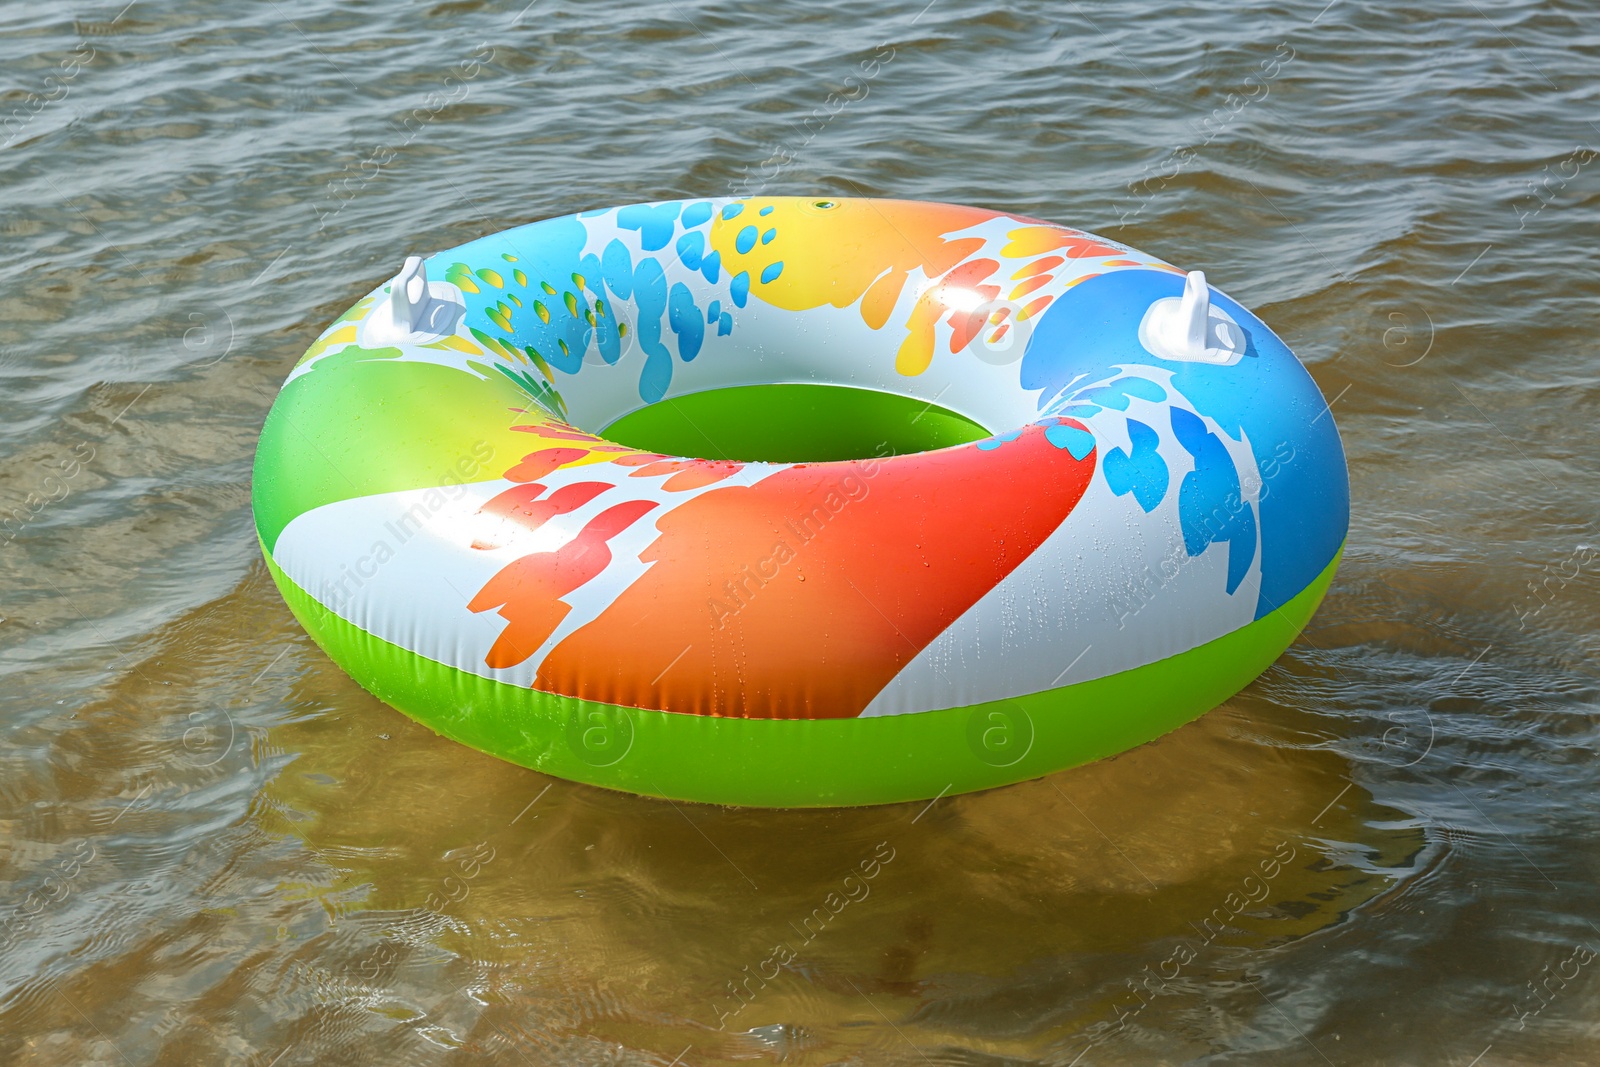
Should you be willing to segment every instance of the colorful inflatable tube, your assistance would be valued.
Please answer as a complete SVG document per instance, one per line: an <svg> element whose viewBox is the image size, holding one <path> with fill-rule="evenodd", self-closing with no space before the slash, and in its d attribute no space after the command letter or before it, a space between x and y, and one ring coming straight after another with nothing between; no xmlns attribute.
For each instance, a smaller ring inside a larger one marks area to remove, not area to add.
<svg viewBox="0 0 1600 1067"><path fill-rule="evenodd" d="M1332 415L1305 368L1259 319L1191 273L1085 232L993 211L931 203L758 197L642 204L537 222L417 259L329 326L291 373L261 432L253 508L267 564L292 610L327 653L369 691L439 733L512 762L578 781L676 799L768 806L846 805L922 799L1010 783L1117 753L1178 727L1240 690L1279 655L1312 615L1336 568L1348 525L1348 475Z"/></svg>

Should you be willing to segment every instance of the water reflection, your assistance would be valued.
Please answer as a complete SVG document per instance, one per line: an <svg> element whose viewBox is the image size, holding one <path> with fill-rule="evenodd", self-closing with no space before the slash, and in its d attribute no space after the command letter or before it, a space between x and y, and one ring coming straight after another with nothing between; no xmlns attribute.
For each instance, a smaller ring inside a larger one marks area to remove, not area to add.
<svg viewBox="0 0 1600 1067"><path fill-rule="evenodd" d="M921 804L815 812L754 811L645 799L563 782L508 766L436 737L361 693L340 694L340 712L275 729L273 743L302 755L267 788L261 827L305 848L321 876L298 887L327 910L329 926L308 936L339 944L350 999L409 1003L417 1021L467 1011L442 1039L492 1050L532 1047L554 1055L564 1041L607 1041L658 1049L692 1044L700 1061L777 1052L789 1062L829 1062L884 1038L883 1017L912 1030L919 1045L952 1044L1015 1057L1114 1043L1128 1031L1164 1028L1245 956L1317 934L1420 870L1430 843L1417 821L1373 802L1338 754L1253 735L1253 725L1273 718L1262 697L1246 698L1161 741L1100 764L1009 788ZM438 1006L407 995L401 958L445 963L464 985L461 997ZM349 687L335 669L309 657L293 703L332 703L321 689ZM841 1019L873 1024L856 1038Z"/></svg>

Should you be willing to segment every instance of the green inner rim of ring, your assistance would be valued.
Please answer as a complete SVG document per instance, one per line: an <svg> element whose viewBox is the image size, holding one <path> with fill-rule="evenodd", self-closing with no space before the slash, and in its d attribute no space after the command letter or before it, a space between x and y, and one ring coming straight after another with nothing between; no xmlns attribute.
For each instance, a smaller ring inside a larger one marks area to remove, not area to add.
<svg viewBox="0 0 1600 1067"><path fill-rule="evenodd" d="M835 385L796 383L729 387L681 395L644 407L612 422L600 432L608 440L645 451L718 460L754 462L830 462L915 453L967 443L991 436L991 431L968 418L924 400L885 392Z"/></svg>

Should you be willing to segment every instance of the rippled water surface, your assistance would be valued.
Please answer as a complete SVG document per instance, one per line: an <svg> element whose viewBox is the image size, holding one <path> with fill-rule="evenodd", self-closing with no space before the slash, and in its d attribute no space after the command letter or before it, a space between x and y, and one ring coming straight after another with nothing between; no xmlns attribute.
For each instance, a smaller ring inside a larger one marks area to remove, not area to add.
<svg viewBox="0 0 1600 1067"><path fill-rule="evenodd" d="M1004 1063L1537 1064L1600 1061L1595 751L1600 247L1600 13L1585 3L1012 4L488 3L11 2L0 5L0 929L0 1062L8 1064L1000 1064ZM1343 569L1310 629L1258 682L1201 721L1119 759L1010 788L917 806L765 813L653 801L552 780L439 739L362 692L317 650L278 598L254 543L248 497L252 446L279 382L321 327L411 253L583 207L739 191L928 198L1008 209L1092 229L1207 273L1290 341L1332 403L1352 465L1353 523ZM865 863L870 893L833 914L824 904Z"/></svg>

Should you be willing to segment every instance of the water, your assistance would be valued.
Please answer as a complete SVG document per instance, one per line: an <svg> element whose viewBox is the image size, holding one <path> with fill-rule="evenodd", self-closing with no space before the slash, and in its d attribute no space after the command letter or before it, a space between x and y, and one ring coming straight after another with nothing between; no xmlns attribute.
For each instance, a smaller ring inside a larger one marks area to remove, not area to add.
<svg viewBox="0 0 1600 1067"><path fill-rule="evenodd" d="M1595 729L1600 489L1593 460L1600 183L1594 85L1600 17L1581 3L1236 6L700 3L362 5L113 2L0 6L0 502L12 518L0 551L0 1062L30 1064L685 1064L1552 1063L1600 1059ZM554 781L439 740L358 690L311 645L272 589L252 536L247 489L254 438L280 380L320 327L412 253L581 207L744 190L814 195L900 195L1009 209L1096 230L1207 274L1264 316L1304 357L1333 406L1351 459L1354 520L1342 573L1308 632L1258 683L1198 723L1114 761L991 793L871 810L787 813L672 805Z"/></svg>

